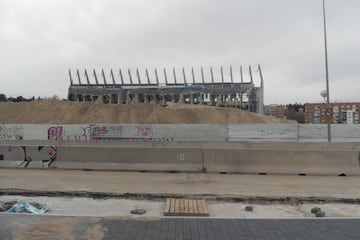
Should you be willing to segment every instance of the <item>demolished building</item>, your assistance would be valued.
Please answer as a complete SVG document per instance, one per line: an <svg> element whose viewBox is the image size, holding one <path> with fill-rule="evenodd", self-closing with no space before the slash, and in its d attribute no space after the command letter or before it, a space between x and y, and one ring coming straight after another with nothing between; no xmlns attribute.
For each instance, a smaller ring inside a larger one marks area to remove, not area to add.
<svg viewBox="0 0 360 240"><path fill-rule="evenodd" d="M70 85L68 92L68 100L72 101L89 102L95 102L109 104L138 104L138 103L167 105L172 103L195 104L202 104L211 106L240 108L252 112L263 113L264 86L260 64L255 72L260 80L260 86L255 86L251 65L248 69L248 74L244 77L242 66L241 65L235 77L231 65L228 72L225 76L223 67L218 68L220 74L215 75L212 66L205 72L202 66L199 71L195 72L193 67L187 74L183 67L179 78L174 67L170 73L166 68L159 71L155 68L152 74L146 69L141 73L138 68L134 71L128 68L125 75L121 68L115 73L111 68L108 75L102 68L100 79L95 69L92 71L91 80L86 68L81 75L79 70L76 70L76 77L74 80L71 69L69 71Z"/></svg>

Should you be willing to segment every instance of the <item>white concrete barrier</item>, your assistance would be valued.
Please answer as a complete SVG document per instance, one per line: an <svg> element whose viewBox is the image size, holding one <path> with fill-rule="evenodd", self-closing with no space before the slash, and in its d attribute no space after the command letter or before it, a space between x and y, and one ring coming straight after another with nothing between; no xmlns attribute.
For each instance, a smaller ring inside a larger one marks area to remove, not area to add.
<svg viewBox="0 0 360 240"><path fill-rule="evenodd" d="M165 145L152 145L148 143L144 143L133 146L124 145L120 147L88 146L85 147L81 146L77 147L63 146L58 147L58 159L54 166L63 169L83 169L106 170L159 171L182 171L203 172L202 150L197 148L164 146Z"/></svg>
<svg viewBox="0 0 360 240"><path fill-rule="evenodd" d="M229 150L215 149L208 149L204 151L204 163L205 167L208 172L246 173L253 174L284 174L315 175L360 175L360 170L358 156L358 152L354 151L334 150L336 151L296 149L298 150L277 149L273 150L261 149L248 150L244 149Z"/></svg>
<svg viewBox="0 0 360 240"><path fill-rule="evenodd" d="M360 175L360 143L326 143L262 142L258 143L248 142L114 142L32 141L20 140L9 146L9 141L0 142L0 167L23 168L48 168L110 170L162 171L223 172L233 173L272 174L303 174L326 175Z"/></svg>

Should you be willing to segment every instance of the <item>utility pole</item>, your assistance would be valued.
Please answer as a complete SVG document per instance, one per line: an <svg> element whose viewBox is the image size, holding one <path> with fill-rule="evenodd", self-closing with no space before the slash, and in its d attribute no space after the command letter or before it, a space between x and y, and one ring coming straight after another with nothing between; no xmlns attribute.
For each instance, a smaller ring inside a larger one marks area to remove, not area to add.
<svg viewBox="0 0 360 240"><path fill-rule="evenodd" d="M327 42L326 23L326 17L325 4L325 0L323 0L323 13L324 31L324 36L325 54L325 61L326 79L326 93L328 109L330 109L330 105L329 90L329 80L328 61L328 57L327 46ZM331 142L331 125L329 120L328 123L328 142Z"/></svg>

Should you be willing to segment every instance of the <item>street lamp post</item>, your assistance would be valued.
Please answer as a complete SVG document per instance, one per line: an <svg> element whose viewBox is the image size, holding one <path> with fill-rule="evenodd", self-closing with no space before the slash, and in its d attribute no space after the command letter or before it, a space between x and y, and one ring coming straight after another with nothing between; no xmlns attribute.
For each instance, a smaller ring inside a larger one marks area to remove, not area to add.
<svg viewBox="0 0 360 240"><path fill-rule="evenodd" d="M325 60L326 78L326 96L328 108L330 108L329 87L329 78L328 65L328 61L327 44L327 40L326 25L326 21L325 4L325 0L323 0L323 14L324 30L324 34L325 52ZM328 142L331 142L331 125L329 120L328 123Z"/></svg>

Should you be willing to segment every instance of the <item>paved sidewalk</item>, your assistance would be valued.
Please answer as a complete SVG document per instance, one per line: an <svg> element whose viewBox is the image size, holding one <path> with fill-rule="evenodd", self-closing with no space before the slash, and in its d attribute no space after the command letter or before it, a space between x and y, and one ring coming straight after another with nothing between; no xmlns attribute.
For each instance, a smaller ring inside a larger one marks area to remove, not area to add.
<svg viewBox="0 0 360 240"><path fill-rule="evenodd" d="M59 195L77 193L84 196L105 195L123 197L139 197L143 198L161 196L197 196L221 199L241 198L246 199L255 198L259 199L263 198L273 200L295 198L322 199L332 199L347 200L360 199L360 177L318 176L272 175L265 175L217 174L195 173L171 173L135 172L89 171L16 169L0 169L0 194L16 193L18 190L32 194L48 195L53 193Z"/></svg>
<svg viewBox="0 0 360 240"><path fill-rule="evenodd" d="M279 220L273 219L255 220L233 219L211 219L189 218L115 218L66 217L51 216L7 215L1 215L0 220L0 239L5 240L29 239L46 240L50 239L55 240L65 239L84 240L117 240L121 239L138 240L161 240L172 239L183 240L187 239L198 240L230 240L234 239L255 240L311 239L322 240L333 240L337 239L342 240L359 239L360 233L360 219L344 219L340 220L332 219L315 219L311 220L301 219L283 219Z"/></svg>
<svg viewBox="0 0 360 240"><path fill-rule="evenodd" d="M359 239L360 233L359 225L360 220L263 220L218 219L162 219L159 221L136 221L102 220L101 224L108 229L104 239L114 240L118 239L161 240L174 239L209 240L236 240L240 239L249 240L266 240L301 239L334 240Z"/></svg>

